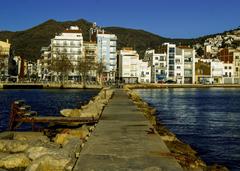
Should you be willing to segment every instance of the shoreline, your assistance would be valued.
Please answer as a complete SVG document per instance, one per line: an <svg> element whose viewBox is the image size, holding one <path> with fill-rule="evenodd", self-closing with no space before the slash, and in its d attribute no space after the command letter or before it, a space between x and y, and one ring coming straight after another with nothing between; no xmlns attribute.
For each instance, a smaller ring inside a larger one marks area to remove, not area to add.
<svg viewBox="0 0 240 171"><path fill-rule="evenodd" d="M187 170L192 170L197 169L209 171L229 171L229 169L224 166L216 164L210 165L210 166L205 163L198 154L196 150L193 149L190 145L185 143L178 139L176 135L167 128L164 124L160 123L156 117L156 110L155 108L150 106L147 102L143 101L139 94L134 91L134 89L140 89L140 85L136 85L137 88L134 87L134 85L127 85L123 87L125 88L124 89L127 93L129 97L139 109L139 110L143 112L146 118L148 119L169 149L171 151L171 155L174 156L182 167ZM141 84L141 87L146 88L146 85L142 86ZM177 88L175 87L170 87L173 88ZM154 88L158 88L160 87L156 87ZM198 87L193 87L196 88Z"/></svg>
<svg viewBox="0 0 240 171"><path fill-rule="evenodd" d="M87 84L85 87L81 84L63 84L63 85L60 83L46 83L48 84L42 83L0 83L0 89L100 89L104 88L100 85L96 85L92 84L93 85Z"/></svg>

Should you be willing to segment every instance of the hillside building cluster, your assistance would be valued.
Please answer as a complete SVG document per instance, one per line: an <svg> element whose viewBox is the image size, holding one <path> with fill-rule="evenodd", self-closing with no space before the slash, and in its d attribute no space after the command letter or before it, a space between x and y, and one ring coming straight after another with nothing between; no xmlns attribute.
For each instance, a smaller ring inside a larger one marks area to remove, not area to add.
<svg viewBox="0 0 240 171"><path fill-rule="evenodd" d="M140 57L137 51L131 47L127 47L117 50L117 36L108 32L98 27L95 22L89 32L89 41L83 41L83 34L80 28L76 26L72 26L54 37L48 47L42 47L41 52L41 57L36 62L27 61L17 55L14 58L17 67L18 79L23 78L30 80L34 78L39 81L58 81L64 77L65 81L74 82L80 82L84 79L90 82L99 83L114 83L118 82L125 83L163 83L167 82L181 84L240 84L240 46L234 42L240 41L240 32L239 30L223 35L216 35L215 37L206 39L203 44L197 44L192 47L186 46L180 46L170 43L165 43L153 49L146 49L144 56ZM0 42L0 79L4 81L4 78L9 76L8 72L9 70L8 65L10 48L10 44L7 42ZM203 55L196 54L199 48L203 49Z"/></svg>

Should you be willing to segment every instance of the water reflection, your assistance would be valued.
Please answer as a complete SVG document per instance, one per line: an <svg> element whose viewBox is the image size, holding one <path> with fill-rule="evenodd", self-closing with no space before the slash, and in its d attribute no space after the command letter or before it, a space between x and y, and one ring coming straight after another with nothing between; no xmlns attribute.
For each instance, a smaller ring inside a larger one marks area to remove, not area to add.
<svg viewBox="0 0 240 171"><path fill-rule="evenodd" d="M218 88L202 89L171 89L135 90L140 94L142 98L153 106L157 108L158 112L157 115L158 119L162 122L181 139L195 148L203 159L208 163L217 163L225 165L232 170L240 170L240 125L240 89L229 88L229 89Z"/></svg>
<svg viewBox="0 0 240 171"><path fill-rule="evenodd" d="M58 116L61 109L68 108L79 108L81 102L87 101L92 97L96 95L100 91L96 90L92 90L70 89L45 89L21 90L17 90L13 89L15 90L1 90L0 93L0 131L5 129L7 128L9 112L10 112L10 106L12 102L16 100L23 99L25 100L27 104L31 105L32 109L32 110L36 111L40 114L38 115L47 116Z"/></svg>

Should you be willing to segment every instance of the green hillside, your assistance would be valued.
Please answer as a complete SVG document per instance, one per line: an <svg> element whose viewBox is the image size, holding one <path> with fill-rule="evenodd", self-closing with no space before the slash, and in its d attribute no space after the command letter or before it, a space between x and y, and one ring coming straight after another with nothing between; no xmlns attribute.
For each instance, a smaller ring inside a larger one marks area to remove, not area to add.
<svg viewBox="0 0 240 171"><path fill-rule="evenodd" d="M27 30L14 32L4 31L0 32L0 40L6 41L7 38L13 46L15 51L15 55L19 55L24 57L30 60L36 60L40 55L40 51L41 47L49 45L51 40L55 35L55 34L60 33L65 29L72 25L78 26L82 29L83 33L84 40L88 41L89 34L88 30L92 25L92 23L87 21L83 19L79 19L81 20L73 21L60 22L53 20L49 20L39 25ZM139 53L141 58L143 56L144 52L147 48L154 48L160 45L164 42L170 42L183 45L191 45L197 42L202 42L209 36L203 37L196 39L172 39L159 36L143 30L130 29L126 28L116 27L106 27L105 30L112 33L116 34L118 38L118 49L125 47L134 47Z"/></svg>

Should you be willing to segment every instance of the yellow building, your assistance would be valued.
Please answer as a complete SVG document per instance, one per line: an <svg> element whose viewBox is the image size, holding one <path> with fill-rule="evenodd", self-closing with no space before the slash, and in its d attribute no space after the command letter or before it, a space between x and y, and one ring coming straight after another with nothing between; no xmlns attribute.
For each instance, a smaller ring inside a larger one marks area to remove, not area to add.
<svg viewBox="0 0 240 171"><path fill-rule="evenodd" d="M3 80L4 77L8 75L8 64L10 49L11 44L7 42L9 41L7 40L6 42L0 41L0 81Z"/></svg>

